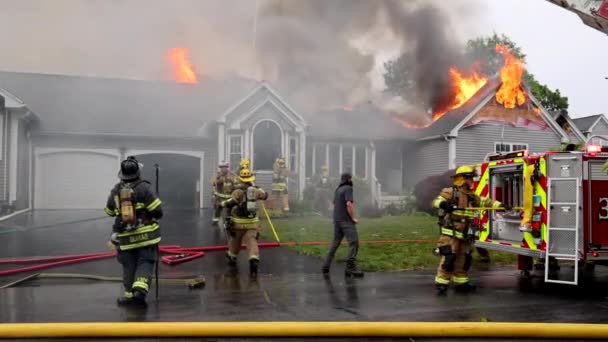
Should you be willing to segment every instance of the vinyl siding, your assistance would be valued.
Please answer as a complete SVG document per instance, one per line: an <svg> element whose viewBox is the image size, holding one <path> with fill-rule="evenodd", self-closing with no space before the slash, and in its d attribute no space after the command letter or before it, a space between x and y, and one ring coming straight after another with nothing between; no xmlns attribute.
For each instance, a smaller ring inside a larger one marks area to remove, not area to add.
<svg viewBox="0 0 608 342"><path fill-rule="evenodd" d="M529 151L532 153L538 153L545 152L560 145L560 136L554 131L542 131L532 130L520 127L514 127L508 124L502 125L485 124L484 123L464 128L460 130L456 139L456 165L481 163L487 154L495 151L495 143L498 142L522 144L528 144Z"/></svg>
<svg viewBox="0 0 608 342"><path fill-rule="evenodd" d="M20 121L18 127L18 140L17 171L17 189L16 210L26 209L29 205L29 186L30 164L29 154L30 150L30 145L27 136L27 127L26 122Z"/></svg>
<svg viewBox="0 0 608 342"><path fill-rule="evenodd" d="M404 178L403 183L406 188L412 188L421 180L429 176L439 174L445 172L448 168L449 146L448 142L443 139L437 139L433 140L421 141L415 143L411 142L405 143L403 156Z"/></svg>
<svg viewBox="0 0 608 342"><path fill-rule="evenodd" d="M607 136L608 138L608 125L605 121L600 119L593 129L591 134L594 135L598 135Z"/></svg>

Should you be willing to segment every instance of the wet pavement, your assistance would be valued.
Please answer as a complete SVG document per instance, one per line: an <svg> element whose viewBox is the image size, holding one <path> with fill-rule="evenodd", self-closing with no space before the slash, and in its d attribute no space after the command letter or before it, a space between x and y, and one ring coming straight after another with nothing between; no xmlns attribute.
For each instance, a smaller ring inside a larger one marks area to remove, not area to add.
<svg viewBox="0 0 608 342"><path fill-rule="evenodd" d="M471 273L479 288L475 294L457 294L450 291L446 297L437 297L432 286L434 272L367 273L364 279L344 280L344 264L334 266L330 279L325 279L320 273L321 260L297 254L285 248L270 248L261 250L262 263L258 280L249 280L247 263L244 252L240 257L237 275L227 269L223 252L208 252L203 258L174 266L161 265L161 278L205 276L206 287L193 291L182 285L161 284L159 301L154 300L154 287L151 291L148 310L144 312L116 307L115 300L122 292L120 283L70 279L44 279L29 281L16 287L0 290L0 322L61 322L112 321L436 321L472 321L581 322L608 322L608 302L603 299L608 292L608 272L602 267L597 267L594 274L583 279L580 287L544 284L539 278L523 281L514 268ZM19 216L0 223L0 257L48 256L108 251L106 244L110 231L111 220L94 211L40 211ZM196 246L225 244L222 233L208 223L210 213L205 211L169 211L162 223L163 243ZM119 276L122 271L114 258L36 271L48 273L80 273ZM26 273L0 278L0 285L24 277ZM19 267L2 265L0 270Z"/></svg>

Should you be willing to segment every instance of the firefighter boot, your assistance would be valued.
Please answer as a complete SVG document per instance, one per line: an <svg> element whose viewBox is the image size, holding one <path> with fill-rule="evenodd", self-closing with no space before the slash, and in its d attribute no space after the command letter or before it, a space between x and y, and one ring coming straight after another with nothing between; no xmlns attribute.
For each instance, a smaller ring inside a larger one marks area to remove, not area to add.
<svg viewBox="0 0 608 342"><path fill-rule="evenodd" d="M345 271L345 276L347 277L351 277L360 278L364 277L364 273L358 268L354 262L347 262L347 265Z"/></svg>
<svg viewBox="0 0 608 342"><path fill-rule="evenodd" d="M252 278L256 278L258 274L258 272L259 260L254 258L249 260L250 266L250 277Z"/></svg>
<svg viewBox="0 0 608 342"><path fill-rule="evenodd" d="M117 299L117 303L119 306L130 305L133 303L133 293L131 292L125 291L122 297L121 297Z"/></svg>
<svg viewBox="0 0 608 342"><path fill-rule="evenodd" d="M459 284L454 286L455 290L458 292L466 293L470 292L474 292L476 290L476 286L472 284L468 283L463 283L465 284Z"/></svg>
<svg viewBox="0 0 608 342"><path fill-rule="evenodd" d="M227 252L226 255L227 261L229 266L231 267L235 267L237 264L237 258L229 254L231 253Z"/></svg>
<svg viewBox="0 0 608 342"><path fill-rule="evenodd" d="M146 298L146 293L142 291L135 290L133 293L132 304L130 305L141 308L145 308L147 307Z"/></svg>
<svg viewBox="0 0 608 342"><path fill-rule="evenodd" d="M447 294L448 286L444 284L438 284L434 285L436 286L437 295L441 295L442 296Z"/></svg>
<svg viewBox="0 0 608 342"><path fill-rule="evenodd" d="M281 197L282 197L283 210L284 212L288 212L290 211L289 204L289 200L288 195L284 193Z"/></svg>

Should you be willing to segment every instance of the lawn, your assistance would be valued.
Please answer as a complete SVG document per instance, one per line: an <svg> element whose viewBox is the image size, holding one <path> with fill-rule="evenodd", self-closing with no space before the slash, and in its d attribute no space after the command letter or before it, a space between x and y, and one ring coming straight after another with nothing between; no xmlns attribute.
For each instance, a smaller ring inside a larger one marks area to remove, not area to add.
<svg viewBox="0 0 608 342"><path fill-rule="evenodd" d="M387 216L379 218L361 219L358 224L359 238L362 242L359 251L358 260L361 268L366 271L391 271L435 269L440 259L432 254L438 235L437 218L424 214L414 214L406 216ZM281 242L298 242L331 241L334 234L331 219L320 217L293 217L273 220ZM298 244L287 247L303 254L323 258L327 251L329 245L309 245ZM498 265L513 264L516 260L515 255L491 251L492 264ZM347 250L345 240L337 254L337 261L344 262ZM265 241L275 240L272 232L266 223L262 235ZM405 242L383 243L364 243L373 240L411 240ZM478 255L474 252L474 268Z"/></svg>

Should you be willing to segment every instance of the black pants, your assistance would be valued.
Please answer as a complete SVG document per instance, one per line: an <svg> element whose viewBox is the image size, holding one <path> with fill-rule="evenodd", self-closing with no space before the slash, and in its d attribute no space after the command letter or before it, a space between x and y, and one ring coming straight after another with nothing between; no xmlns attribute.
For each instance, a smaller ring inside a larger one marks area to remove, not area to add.
<svg viewBox="0 0 608 342"><path fill-rule="evenodd" d="M353 222L346 222L342 221L338 222L334 221L334 237L331 245L325 260L324 267L329 267L343 238L346 238L348 245L347 268L355 268L356 261L359 245L358 234L356 226Z"/></svg>
<svg viewBox="0 0 608 342"><path fill-rule="evenodd" d="M126 292L132 292L134 282L145 279L146 284L150 284L151 279L153 274L158 252L157 249L157 244L152 246L150 246L124 251L118 251L117 258L123 269L123 284Z"/></svg>

